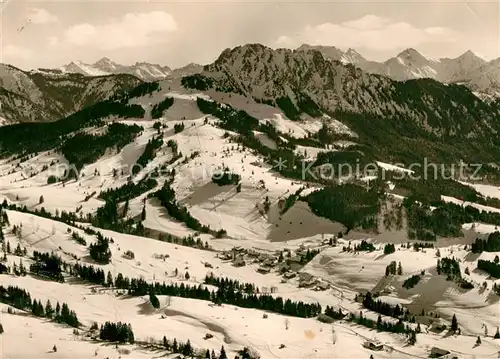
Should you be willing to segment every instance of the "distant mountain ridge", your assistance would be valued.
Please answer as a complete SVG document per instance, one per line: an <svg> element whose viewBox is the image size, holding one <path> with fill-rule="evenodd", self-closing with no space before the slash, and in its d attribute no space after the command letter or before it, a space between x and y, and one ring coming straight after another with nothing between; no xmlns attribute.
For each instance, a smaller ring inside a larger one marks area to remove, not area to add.
<svg viewBox="0 0 500 359"><path fill-rule="evenodd" d="M383 62L369 61L355 50L349 49L345 52L333 46L313 46L305 44L296 49L302 51L316 50L320 52L327 58L347 64L351 64L367 72L386 76L392 79L399 81L422 78L431 78L444 83L463 83L476 92L493 95L500 95L500 59L488 62L469 50L456 58L449 58L431 59L424 56L412 48L408 48L397 55Z"/></svg>
<svg viewBox="0 0 500 359"><path fill-rule="evenodd" d="M499 154L498 145L500 101L496 100L489 102L482 99L465 86L454 84L445 84L432 79L422 78L403 81L397 81L385 76L370 73L342 60L333 61L319 49L304 50L274 49L258 44L250 44L224 50L212 64L205 66L202 74L183 79L184 86L202 90L213 89L217 91L237 93L260 102L279 107L290 120L301 121L311 116L318 118L325 114L343 123L359 136L370 149L384 154L381 158L396 160L400 158L411 159L420 151L418 158L425 157L434 160L465 157L493 160ZM412 51L408 51L401 56L401 61L420 58Z"/></svg>
<svg viewBox="0 0 500 359"><path fill-rule="evenodd" d="M0 125L18 122L47 122L59 119L100 101L107 99L111 96L120 91L134 88L143 81L132 75L123 74L91 77L75 73L64 73L60 71L48 69L25 71L10 65L0 64Z"/></svg>
<svg viewBox="0 0 500 359"><path fill-rule="evenodd" d="M171 77L185 76L196 73L201 72L203 66L192 63L178 69L173 70L169 67L145 62L137 62L133 65L122 65L114 62L108 58L104 57L93 64L87 64L80 61L74 61L61 67L60 70L64 73L77 73L88 76L102 76L114 74L129 74L137 77L144 81L156 81Z"/></svg>

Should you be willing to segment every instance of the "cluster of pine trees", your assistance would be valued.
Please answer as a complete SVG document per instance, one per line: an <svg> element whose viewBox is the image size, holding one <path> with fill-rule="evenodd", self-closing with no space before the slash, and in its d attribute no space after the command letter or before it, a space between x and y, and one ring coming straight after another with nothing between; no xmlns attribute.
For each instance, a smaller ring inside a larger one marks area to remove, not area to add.
<svg viewBox="0 0 500 359"><path fill-rule="evenodd" d="M241 179L241 176L237 174L230 171L229 168L226 168L222 171L217 172L212 175L212 182L213 182L220 186L230 185L239 183Z"/></svg>
<svg viewBox="0 0 500 359"><path fill-rule="evenodd" d="M350 313L350 321L354 322L360 325L362 325L368 328L375 329L386 332L406 334L409 335L417 333L411 326L405 324L402 319L399 319L397 323L383 321L379 314L377 322L369 318L364 317L362 312L360 311L358 317L354 313Z"/></svg>
<svg viewBox="0 0 500 359"><path fill-rule="evenodd" d="M210 275L205 278L208 284L216 285L218 289L213 298L214 303L224 303L246 308L253 308L266 310L292 316L301 317L313 317L321 314L321 307L318 303L312 304L300 302L296 302L280 297L275 297L265 294L257 295L258 290L253 284L247 283L243 284L235 280L230 280L226 278L217 279Z"/></svg>
<svg viewBox="0 0 500 359"><path fill-rule="evenodd" d="M130 199L134 198L152 189L158 185L157 181L149 177L146 177L137 183L130 181L123 185L119 187L115 188L111 188L100 193L99 197L107 201L113 201L117 203Z"/></svg>
<svg viewBox="0 0 500 359"><path fill-rule="evenodd" d="M52 280L63 283L64 282L64 278L62 274L63 270L62 268L63 262L60 257L52 253L42 253L34 250L33 255L34 264L33 262L30 266L30 272L31 272L37 275L49 278Z"/></svg>
<svg viewBox="0 0 500 359"><path fill-rule="evenodd" d="M486 272L495 278L500 278L500 267L499 258L500 257L496 256L494 261L482 260L478 260L477 268Z"/></svg>
<svg viewBox="0 0 500 359"><path fill-rule="evenodd" d="M188 228L204 233L208 233L213 235L217 238L221 238L226 234L225 230L221 229L217 231L213 230L207 225L203 225L195 218L190 214L186 207L182 206L176 201L175 192L170 186L169 180L166 180L163 188L150 195L159 199L163 208L164 206L170 216L186 224Z"/></svg>
<svg viewBox="0 0 500 359"><path fill-rule="evenodd" d="M362 303L365 308L384 315L390 316L397 319L401 318L406 321L414 320L414 318L411 318L411 315L408 309L406 310L398 305L394 306L387 303L385 303L380 300L374 300L370 292L368 292L364 297Z"/></svg>
<svg viewBox="0 0 500 359"><path fill-rule="evenodd" d="M195 75L186 76L181 79L181 83L183 87L187 88L196 89L201 91L205 91L213 87L213 80L210 78L200 74L193 74Z"/></svg>
<svg viewBox="0 0 500 359"><path fill-rule="evenodd" d="M89 253L92 259L99 263L108 264L111 260L111 252L109 248L109 239L105 237L99 232L97 235L97 243L92 243L89 247Z"/></svg>
<svg viewBox="0 0 500 359"><path fill-rule="evenodd" d="M153 106L152 110L151 108L151 113L152 119L158 119L162 117L165 110L166 110L172 106L174 102L174 98L172 97L167 97L159 103Z"/></svg>
<svg viewBox="0 0 500 359"><path fill-rule="evenodd" d="M60 323L64 323L77 328L79 325L78 319L76 313L70 310L67 304L63 302L62 307L58 301L54 310L49 300L44 307L39 300L32 299L30 294L25 290L18 287L9 286L6 288L0 285L0 302L10 305L21 310L31 311L33 315L50 319Z"/></svg>
<svg viewBox="0 0 500 359"><path fill-rule="evenodd" d="M144 82L129 90L124 90L118 93L114 97L115 99L124 101L125 103L130 99L138 97L142 97L148 94L151 94L156 91L160 91L162 86L157 82Z"/></svg>
<svg viewBox="0 0 500 359"><path fill-rule="evenodd" d="M305 264L309 263L312 259L321 252L319 249L307 249L306 253L301 255L300 258L300 262L301 264Z"/></svg>
<svg viewBox="0 0 500 359"><path fill-rule="evenodd" d="M395 252L395 245L389 243L384 246L384 254L387 255Z"/></svg>
<svg viewBox="0 0 500 359"><path fill-rule="evenodd" d="M40 217L49 219L61 222L81 229L86 228L86 227L80 228L76 222L88 222L87 218L81 216L79 217L76 213L72 212L61 211L60 213L56 210L55 214L46 211L43 207L40 209L30 210L25 206L18 206L13 203L9 204L5 198L0 207L10 210L18 211L22 213L27 213L35 215Z"/></svg>
<svg viewBox="0 0 500 359"><path fill-rule="evenodd" d="M213 248L209 245L207 241L203 242L200 238L196 238L196 239L192 236L190 235L182 238L174 236L170 234L161 234L159 238L159 240L164 241L170 243L178 244L184 246L197 248L207 250L213 250Z"/></svg>
<svg viewBox="0 0 500 359"><path fill-rule="evenodd" d="M93 163L104 154L108 148L116 148L119 150L132 141L143 129L143 128L135 124L131 126L119 123L113 123L108 125L106 133L102 135L93 135L85 133L76 134L66 141L61 148L63 154L70 164L75 166L77 171L81 170L85 164ZM70 173L68 178L79 177L79 173Z"/></svg>
<svg viewBox="0 0 500 359"><path fill-rule="evenodd" d="M337 312L333 307L327 306L326 306L324 314L331 318L338 320L340 320L344 318L345 317L345 313L343 313L341 308L337 309L339 310Z"/></svg>
<svg viewBox="0 0 500 359"><path fill-rule="evenodd" d="M104 341L123 343L128 343L133 344L135 341L134 333L130 324L120 322L116 323L111 322L107 322L101 326L99 333L99 338Z"/></svg>
<svg viewBox="0 0 500 359"><path fill-rule="evenodd" d="M222 288L222 291L231 290L242 292L248 294L252 294L259 293L259 288L254 285L255 284L249 283L241 283L238 281L227 278L217 277L214 276L213 272L211 272L205 276L204 282L205 284L214 286L218 288Z"/></svg>
<svg viewBox="0 0 500 359"><path fill-rule="evenodd" d="M77 277L90 282L96 284L102 285L107 287L112 286L114 282L110 271L106 276L104 271L91 265L85 265L77 263L70 267L70 275ZM119 277L123 278L123 276L119 273ZM117 280L119 279L117 276Z"/></svg>
<svg viewBox="0 0 500 359"><path fill-rule="evenodd" d="M410 228L424 234L422 239L417 236L415 239L436 241L437 236L448 237L458 237L462 236L462 232L461 228L464 223L479 222L500 225L500 213L483 211L471 206L462 206L454 203L437 200L431 203L437 209L430 211L430 205L423 205L414 199L407 198L403 202L405 206L408 217L408 224Z"/></svg>
<svg viewBox="0 0 500 359"><path fill-rule="evenodd" d="M438 259L436 269L438 274L447 276L447 280L458 280L462 278L460 270L460 266L457 260L453 257L454 258L446 258Z"/></svg>
<svg viewBox="0 0 500 359"><path fill-rule="evenodd" d="M379 211L379 199L380 195L378 187L374 187L368 190L355 184L348 183L343 185L329 186L317 191L313 192L305 198L311 209L315 214L343 224L350 229L361 227L364 229L377 229L377 214Z"/></svg>
<svg viewBox="0 0 500 359"><path fill-rule="evenodd" d="M174 133L179 133L183 131L185 127L184 123L180 122L182 123L175 124L174 127Z"/></svg>
<svg viewBox="0 0 500 359"><path fill-rule="evenodd" d="M396 263L395 261L391 261L389 265L386 266L385 275L385 276L389 276L390 274L395 275L402 275L403 273L403 269L401 263L402 262Z"/></svg>
<svg viewBox="0 0 500 359"><path fill-rule="evenodd" d="M428 243L416 242L412 244L414 250L418 252L419 251L423 248L427 248L431 249L434 248L434 243Z"/></svg>
<svg viewBox="0 0 500 359"><path fill-rule="evenodd" d="M86 246L87 244L85 239L75 231L73 231L71 235L71 239L73 240L79 244Z"/></svg>
<svg viewBox="0 0 500 359"><path fill-rule="evenodd" d="M373 251L376 249L374 245L373 244L366 241L367 240L362 240L361 243L354 246L354 250L355 252L362 251Z"/></svg>
<svg viewBox="0 0 500 359"><path fill-rule="evenodd" d="M135 175L142 169L150 162L154 159L156 155L156 151L163 145L163 140L162 136L158 136L153 138L153 139L148 141L144 150L140 157L137 159L136 164L132 168L132 173Z"/></svg>
<svg viewBox="0 0 500 359"><path fill-rule="evenodd" d="M214 285L218 284L218 288L216 292L210 291L200 285L196 286L190 286L183 283L179 285L175 283L171 284L160 283L156 282L153 284L147 283L143 278L132 278L124 277L120 272L114 279L109 271L106 280L104 278L104 272L99 269L95 269L91 266L81 265L73 265L72 273L82 279L90 281L94 283L109 286L113 285L118 289L127 290L129 295L142 296L152 294L197 299L211 301L215 303L221 303L234 305L239 307L260 309L298 317L314 317L321 313L321 307L318 303L312 304L300 302L295 302L290 300L263 294L258 295L253 292L257 288L252 284L242 284L235 280L223 279L217 279L209 276L205 279Z"/></svg>
<svg viewBox="0 0 500 359"><path fill-rule="evenodd" d="M62 119L54 122L26 123L0 127L0 145L2 154L20 154L35 153L63 146L70 134L84 128L96 126L102 126L105 124L104 119L113 116L128 118L132 117L143 118L145 112L141 105L128 105L125 100L122 102L110 99L85 108ZM87 143L85 147L90 148Z"/></svg>
<svg viewBox="0 0 500 359"><path fill-rule="evenodd" d="M414 287L419 283L421 279L421 275L417 274L415 275L413 275L405 280L402 286L404 288L408 290Z"/></svg>
<svg viewBox="0 0 500 359"><path fill-rule="evenodd" d="M471 246L471 251L474 253L482 253L483 251L490 252L496 252L500 251L500 232L495 232L489 234L487 239L485 240L478 238L477 237L475 241Z"/></svg>

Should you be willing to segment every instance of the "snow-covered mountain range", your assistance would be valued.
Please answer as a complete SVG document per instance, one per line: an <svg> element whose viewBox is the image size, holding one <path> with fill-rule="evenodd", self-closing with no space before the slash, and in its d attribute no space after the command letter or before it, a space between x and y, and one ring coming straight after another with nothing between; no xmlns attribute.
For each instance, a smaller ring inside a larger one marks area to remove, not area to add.
<svg viewBox="0 0 500 359"><path fill-rule="evenodd" d="M104 57L93 64L87 64L80 61L74 61L61 67L60 70L64 73L77 73L89 76L102 76L114 74L131 74L145 81L154 81L163 79L169 77L184 76L199 72L202 70L202 66L197 64L192 63L178 69L172 70L170 67L157 64L152 64L145 62L137 62L133 65L122 65L114 62L108 58Z"/></svg>
<svg viewBox="0 0 500 359"><path fill-rule="evenodd" d="M365 58L354 49L342 50L332 46L313 46L305 44L296 49L299 51L318 50L327 58L347 64L351 64L367 72L383 75L399 81L420 78L431 78L444 83L462 83L468 85L473 91L496 95L500 87L500 59L488 62L475 54L470 50L455 58L445 58L433 59L426 57L413 48L409 48L383 62L372 61Z"/></svg>

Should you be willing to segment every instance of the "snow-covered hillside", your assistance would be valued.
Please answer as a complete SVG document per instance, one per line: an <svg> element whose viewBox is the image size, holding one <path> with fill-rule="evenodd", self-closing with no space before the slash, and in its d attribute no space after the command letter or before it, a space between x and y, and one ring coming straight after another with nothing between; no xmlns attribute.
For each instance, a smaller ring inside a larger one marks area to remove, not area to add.
<svg viewBox="0 0 500 359"><path fill-rule="evenodd" d="M280 176L266 157L236 141L238 133L221 127L221 119L201 112L196 100L228 96L223 93L191 91L180 88L174 79L163 80L158 91L131 99L130 103L146 110L144 118L112 118L115 123L142 126L142 130L124 148L109 148L93 163L85 163L78 178L50 183L49 176L62 177L69 161L57 150L41 151L30 157L12 157L0 160L0 200L10 206L0 213L3 247L0 275L1 287L20 287L45 306L47 302L65 304L78 315L79 329L44 317L32 307L18 308L22 305L0 292L3 331L0 335L0 352L9 359L65 358L175 358L173 347L166 346L163 338L204 350L198 356L204 358L206 349L219 359L222 346L231 359L246 347L252 358L428 358L435 346L461 358L497 358L499 339L493 338L498 326L499 297L493 289L500 281L477 268L481 260L495 261L496 252L471 253L470 247L483 224L463 225L469 236L436 240L415 251L402 229L393 235L346 229L344 225L316 215L305 201L288 202L291 195L300 192L304 197L325 185ZM306 141L323 126L321 121L312 119L290 122L279 109L244 100L260 124L270 123L283 138ZM139 195L117 199L116 212L132 222L128 232L95 227L100 224L88 220L107 204L102 195L106 190L136 186L150 175L157 182ZM386 304L401 305L410 314L400 317L408 333L392 333L381 324L395 326L399 319L361 304L358 295L370 291ZM99 327L108 321L130 323L136 341L132 344L106 342ZM38 253L56 254L63 262L60 282L30 265L43 261ZM222 298L223 285L206 282L206 276L248 282L258 289L237 290ZM437 266L446 257L459 263L459 276L474 286L465 290L457 279L448 280ZM343 314L338 318L293 313L289 308L320 304L322 313L331 308ZM296 152L313 159L328 148L314 147L312 141L294 148ZM219 186L211 176L223 170L239 175L238 181ZM135 173L132 168L157 139L159 144L149 162ZM109 262L98 260L93 251L102 245L102 234L110 254ZM102 270L105 280L97 283L88 270L84 281L81 266ZM253 135L268 149L277 144L259 130ZM349 128L333 120L329 126L339 133L356 137ZM153 110L168 97L174 102L153 120ZM409 169L383 162L376 162L384 170L409 173ZM221 101L227 108L243 100L235 95ZM105 133L106 126L81 129L81 133ZM400 273L386 273L393 262L402 264ZM479 192L497 196L492 187L476 187ZM412 288L403 287L412 275L420 278ZM180 289L172 295L160 292L167 285ZM56 217L64 211L76 213L72 220ZM356 143L338 140L337 151ZM449 329L454 314L461 333ZM139 283L150 285L150 291L138 294ZM153 176L154 169L164 166L166 170L158 176ZM447 326L439 332L433 329L439 321ZM196 229L186 213L201 223ZM168 186L165 196L152 195ZM34 271L24 276L20 266ZM274 309L261 303L276 301ZM254 302L240 302L254 294ZM186 209L175 211L165 203ZM371 243L371 250L358 249ZM452 197L443 197L447 201L459 201ZM386 253L389 244L395 249ZM175 197L168 203L169 193ZM371 350L370 344L381 350Z"/></svg>

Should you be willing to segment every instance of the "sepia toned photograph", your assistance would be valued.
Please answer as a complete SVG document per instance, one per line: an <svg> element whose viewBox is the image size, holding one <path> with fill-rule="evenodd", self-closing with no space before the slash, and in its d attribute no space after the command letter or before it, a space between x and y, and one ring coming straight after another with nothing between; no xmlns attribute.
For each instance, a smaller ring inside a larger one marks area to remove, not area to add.
<svg viewBox="0 0 500 359"><path fill-rule="evenodd" d="M0 0L0 359L500 359L500 3L496 0L343 0L298 1L294 0Z"/></svg>

